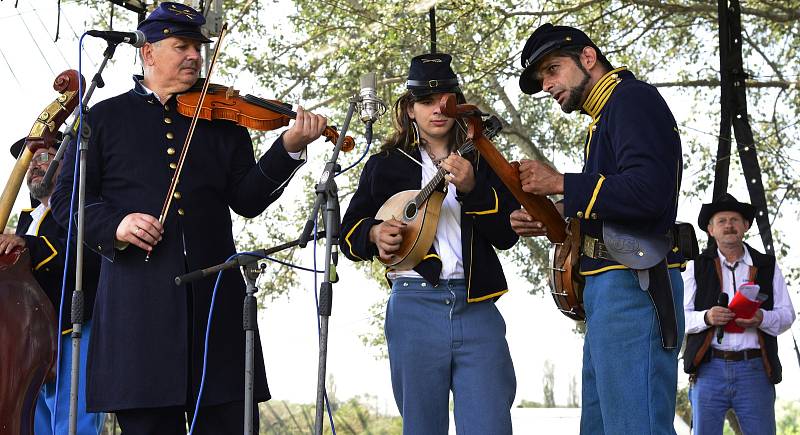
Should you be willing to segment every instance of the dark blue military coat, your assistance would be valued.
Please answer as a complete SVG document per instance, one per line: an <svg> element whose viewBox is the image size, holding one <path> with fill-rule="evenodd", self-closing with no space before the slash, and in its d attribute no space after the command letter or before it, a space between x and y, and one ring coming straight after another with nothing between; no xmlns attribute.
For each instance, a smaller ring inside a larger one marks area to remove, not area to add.
<svg viewBox="0 0 800 435"><path fill-rule="evenodd" d="M35 278L52 303L58 316L61 294L64 266L66 258L66 246L67 232L65 228L59 225L53 217L49 207L35 231L35 235L25 235L33 222L31 213L34 209L26 209L21 212L16 230L16 234L24 238L31 257L32 272ZM99 257L91 251L85 250L82 289L84 293L84 321L91 319L99 273ZM75 264L76 260L75 243L71 244L70 260L66 286L64 292L65 297L60 330L63 334L71 332L73 326L71 316L72 295L75 287Z"/></svg>
<svg viewBox="0 0 800 435"><path fill-rule="evenodd" d="M230 210L246 217L255 217L280 196L282 189L302 162L289 156L280 137L257 163L254 158L251 140L245 129L227 121L199 121L164 228L163 240L155 246L149 262L145 262L145 251L131 245L122 250L114 248L116 227L127 214L138 212L158 217L191 121L175 111L175 97L163 105L137 83L133 90L94 105L88 118L92 131L88 154L86 198L86 244L103 256L88 363L87 408L92 411L187 405L193 406L200 385L204 339L214 280L209 278L180 288L173 283L176 275L222 262L235 252ZM207 376L202 405L210 405L244 399L244 333L242 329L243 279L236 269L224 273L216 299L210 336ZM58 220L67 221L75 152L74 147L69 149L51 204ZM256 336L256 400L263 401L269 399L260 341Z"/></svg>
<svg viewBox="0 0 800 435"><path fill-rule="evenodd" d="M519 238L510 226L509 214L520 205L488 165L479 158L474 165L476 183L475 188L467 195L458 194L457 198L461 205L461 235L463 262L467 284L467 302L477 302L498 297L509 290L495 249L510 249ZM381 222L373 217L386 200L399 191L421 189L422 168L396 149L372 155L366 163L356 191L343 218L341 231L345 240L341 243L343 253L353 261L371 260L378 255L377 245L369 241L369 228ZM414 270L431 282L437 282L442 266L441 261L436 254L425 258ZM420 152L417 147L410 155L421 162Z"/></svg>
<svg viewBox="0 0 800 435"><path fill-rule="evenodd" d="M682 168L681 144L676 123L666 103L655 87L638 80L623 67L611 71L594 85L582 111L592 117L585 146L585 163L582 173L566 173L564 179L564 194L565 216L581 218L581 233L598 239L602 238L602 223L607 220L622 224L634 230L655 235L665 235L675 221ZM615 262L581 256L581 273L588 275L626 267ZM681 259L672 253L668 259L671 267L679 266Z"/></svg>

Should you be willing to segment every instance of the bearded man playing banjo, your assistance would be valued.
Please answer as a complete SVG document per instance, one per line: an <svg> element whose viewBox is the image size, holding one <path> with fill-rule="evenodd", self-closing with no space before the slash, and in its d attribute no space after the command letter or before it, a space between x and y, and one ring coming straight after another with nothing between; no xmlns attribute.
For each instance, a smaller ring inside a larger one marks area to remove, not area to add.
<svg viewBox="0 0 800 435"><path fill-rule="evenodd" d="M677 378L677 358L683 336L683 313L675 308L682 305L681 259L674 255L672 239L668 236L676 216L682 165L681 145L675 121L665 102L654 87L636 79L625 67L614 68L588 36L577 28L547 24L538 28L527 41L522 53L521 90L526 93L549 92L565 113L578 111L591 117L585 145L585 162L583 172L562 174L542 161L523 161L519 168L523 191L539 195L564 194L563 214L580 222L580 274L586 278L583 296L587 330L583 358L581 434L635 434L644 433L675 434L673 426ZM511 226L522 236L545 235L545 227L521 209L511 213Z"/></svg>

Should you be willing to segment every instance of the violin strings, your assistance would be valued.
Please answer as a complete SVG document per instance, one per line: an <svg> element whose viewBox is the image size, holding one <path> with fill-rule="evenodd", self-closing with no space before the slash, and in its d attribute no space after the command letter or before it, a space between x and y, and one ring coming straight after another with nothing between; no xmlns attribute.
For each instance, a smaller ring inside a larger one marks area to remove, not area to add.
<svg viewBox="0 0 800 435"><path fill-rule="evenodd" d="M188 133L178 161L176 170L174 174L158 221L163 225L166 219L166 216L171 205L171 201L178 183L188 149L196 127L205 97L207 93L210 82L210 78L213 72L222 42L227 32L227 23L224 23L221 30L210 64L207 76L204 82L198 103L191 121ZM150 252L145 259L149 259Z"/></svg>
<svg viewBox="0 0 800 435"><path fill-rule="evenodd" d="M227 23L224 23L210 64L208 73L203 86L197 106L195 110L183 148L178 162L178 166L172 180L162 212L160 219L162 226L170 206L173 195L178 183L188 149L195 130L210 83L210 79L213 72L223 39L227 32Z"/></svg>

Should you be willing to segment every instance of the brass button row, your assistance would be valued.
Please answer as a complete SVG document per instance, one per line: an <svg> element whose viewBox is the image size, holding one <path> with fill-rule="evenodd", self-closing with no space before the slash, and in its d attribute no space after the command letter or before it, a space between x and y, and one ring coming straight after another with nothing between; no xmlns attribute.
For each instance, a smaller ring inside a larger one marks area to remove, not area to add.
<svg viewBox="0 0 800 435"><path fill-rule="evenodd" d="M598 219L597 213L593 212L588 216L588 218L593 219ZM580 211L578 211L577 213L576 211L576 216L579 218L584 218L584 212Z"/></svg>

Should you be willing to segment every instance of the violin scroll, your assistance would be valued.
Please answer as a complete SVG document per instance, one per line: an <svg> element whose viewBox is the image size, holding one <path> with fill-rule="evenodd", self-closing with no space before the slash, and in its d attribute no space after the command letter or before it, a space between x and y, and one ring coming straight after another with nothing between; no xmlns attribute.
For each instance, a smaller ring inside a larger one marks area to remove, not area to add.
<svg viewBox="0 0 800 435"><path fill-rule="evenodd" d="M519 175L518 166L509 163L484 134L483 116L488 114L483 113L477 106L466 104L457 104L455 95L444 95L440 101L440 110L445 116L464 119L468 126L467 137L474 141L477 150L499 178L517 200L533 218L544 223L547 229L547 238L554 243L562 243L566 238L566 223L551 200L544 196L533 194L523 191Z"/></svg>
<svg viewBox="0 0 800 435"><path fill-rule="evenodd" d="M326 139L326 140L336 144L339 138L339 133L334 127L326 127L322 134ZM341 150L344 152L349 152L355 147L355 143L353 138L349 136L345 136L342 145Z"/></svg>

